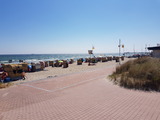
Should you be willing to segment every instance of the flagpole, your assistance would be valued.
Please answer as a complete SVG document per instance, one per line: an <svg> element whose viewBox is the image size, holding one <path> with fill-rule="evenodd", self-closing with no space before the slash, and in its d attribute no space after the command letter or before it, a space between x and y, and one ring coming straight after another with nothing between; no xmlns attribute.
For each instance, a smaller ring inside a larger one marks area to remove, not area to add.
<svg viewBox="0 0 160 120"><path fill-rule="evenodd" d="M120 58L121 50L121 40L119 38L119 56Z"/></svg>

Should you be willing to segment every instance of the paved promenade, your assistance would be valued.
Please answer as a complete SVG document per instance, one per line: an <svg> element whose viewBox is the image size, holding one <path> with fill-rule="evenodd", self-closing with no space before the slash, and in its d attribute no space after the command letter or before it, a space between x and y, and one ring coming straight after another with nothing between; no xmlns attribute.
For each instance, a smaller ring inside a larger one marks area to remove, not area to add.
<svg viewBox="0 0 160 120"><path fill-rule="evenodd" d="M115 70L115 65L111 65L109 66L105 66L102 68L94 70L82 71L83 72L69 74L55 77L47 79L34 81L12 86L6 89L0 89L0 120L160 120L160 93L156 92L147 92L125 89L115 85L107 79L107 75L111 74Z"/></svg>

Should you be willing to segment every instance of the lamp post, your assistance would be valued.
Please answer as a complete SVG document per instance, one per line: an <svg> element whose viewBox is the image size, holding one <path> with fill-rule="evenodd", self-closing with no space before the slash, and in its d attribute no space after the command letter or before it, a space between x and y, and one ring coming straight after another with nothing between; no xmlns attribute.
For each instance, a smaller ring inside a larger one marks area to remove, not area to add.
<svg viewBox="0 0 160 120"><path fill-rule="evenodd" d="M118 45L119 49L119 58L121 54L121 40L119 38L119 47Z"/></svg>
<svg viewBox="0 0 160 120"><path fill-rule="evenodd" d="M120 65L120 61L121 49L121 40L119 38L119 46L118 44L119 50L119 63Z"/></svg>
<svg viewBox="0 0 160 120"><path fill-rule="evenodd" d="M123 52L123 57L125 55L124 50L124 44L122 44Z"/></svg>

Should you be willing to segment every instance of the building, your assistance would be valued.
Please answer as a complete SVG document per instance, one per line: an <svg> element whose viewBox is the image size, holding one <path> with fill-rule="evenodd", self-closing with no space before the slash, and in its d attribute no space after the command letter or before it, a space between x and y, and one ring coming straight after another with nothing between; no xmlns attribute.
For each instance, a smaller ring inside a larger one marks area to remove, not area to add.
<svg viewBox="0 0 160 120"><path fill-rule="evenodd" d="M151 55L153 57L160 58L160 45L158 45L154 47L148 47L148 50L152 50Z"/></svg>

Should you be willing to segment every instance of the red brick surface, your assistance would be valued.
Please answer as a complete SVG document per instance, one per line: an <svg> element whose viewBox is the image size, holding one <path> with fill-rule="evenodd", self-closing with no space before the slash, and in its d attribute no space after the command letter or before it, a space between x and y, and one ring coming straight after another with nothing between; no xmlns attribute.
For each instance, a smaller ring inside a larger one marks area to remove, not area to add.
<svg viewBox="0 0 160 120"><path fill-rule="evenodd" d="M147 92L131 90L122 88L118 86L114 85L107 79L107 75L111 73L114 69L114 66L107 66L100 69L87 71L60 76L53 78L31 82L13 86L9 88L0 90L0 120L160 120L160 92Z"/></svg>

